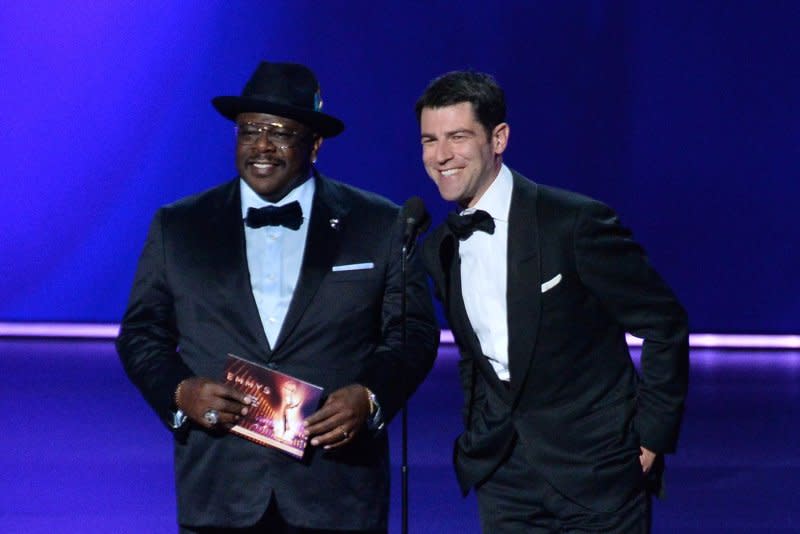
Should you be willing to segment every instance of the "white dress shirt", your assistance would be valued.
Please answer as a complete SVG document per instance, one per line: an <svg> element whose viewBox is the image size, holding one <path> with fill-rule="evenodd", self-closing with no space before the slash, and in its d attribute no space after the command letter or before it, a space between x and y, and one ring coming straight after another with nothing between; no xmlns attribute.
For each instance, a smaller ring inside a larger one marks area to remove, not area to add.
<svg viewBox="0 0 800 534"><path fill-rule="evenodd" d="M492 235L478 230L459 244L460 268L463 300L469 320L479 340L482 350L500 379L506 381L510 379L508 359L507 282L507 253L508 225L513 182L510 170L503 164L497 177L473 208L464 209L463 215L479 210L487 211L494 220L495 230Z"/></svg>
<svg viewBox="0 0 800 534"><path fill-rule="evenodd" d="M244 180L240 178L241 204L243 222L250 207L279 206L298 201L303 212L303 221L299 229L294 230L281 226L266 226L256 229L245 226L246 252L252 290L264 331L271 347L275 346L297 284L302 263L316 182L312 177L293 190L285 197L276 203L268 202L255 193Z"/></svg>

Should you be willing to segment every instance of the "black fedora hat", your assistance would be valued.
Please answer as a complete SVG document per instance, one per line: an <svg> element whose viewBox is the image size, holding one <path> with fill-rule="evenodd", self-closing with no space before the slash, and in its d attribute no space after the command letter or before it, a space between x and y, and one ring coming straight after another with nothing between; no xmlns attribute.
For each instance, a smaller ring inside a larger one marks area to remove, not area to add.
<svg viewBox="0 0 800 534"><path fill-rule="evenodd" d="M246 84L240 96L220 96L212 99L212 104L222 115L231 120L235 120L238 114L246 112L266 113L296 120L310 127L324 138L336 136L344 130L344 123L336 118L320 111L322 104L319 85L313 72L301 64L261 62Z"/></svg>

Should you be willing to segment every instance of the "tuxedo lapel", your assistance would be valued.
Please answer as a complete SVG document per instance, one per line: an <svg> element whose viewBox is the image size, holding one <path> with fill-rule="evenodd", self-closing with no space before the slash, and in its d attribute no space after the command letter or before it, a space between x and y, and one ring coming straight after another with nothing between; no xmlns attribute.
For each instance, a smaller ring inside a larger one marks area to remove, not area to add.
<svg viewBox="0 0 800 534"><path fill-rule="evenodd" d="M463 300L461 278L460 273L459 240L448 231L441 250L443 260L448 260L445 271L448 281L448 304L452 321L457 325L461 326L460 330L464 335L461 341L467 344L471 353L477 355L482 354L479 341L470 323Z"/></svg>
<svg viewBox="0 0 800 534"><path fill-rule="evenodd" d="M453 295L456 290L453 286L454 278L458 273L458 245L456 239L446 226L442 226L442 234L437 244L437 259L441 276L439 287L443 293L440 297L452 316L453 301L452 303ZM450 320L457 320L454 315Z"/></svg>
<svg viewBox="0 0 800 534"><path fill-rule="evenodd" d="M211 234L207 250L212 251L208 263L215 266L214 279L224 281L221 291L224 298L230 302L229 308L240 312L239 323L243 326L242 333L250 338L253 347L258 347L257 355L263 358L269 355L270 349L253 295L247 260L244 227L242 219L239 179L231 181L230 189L224 192L221 208L216 211L217 217L209 224Z"/></svg>
<svg viewBox="0 0 800 534"><path fill-rule="evenodd" d="M476 367L501 396L506 396L505 388L500 387L499 380L489 361L484 355L478 338L472 326L464 304L460 272L459 241L448 229L440 246L440 256L442 263L443 272L447 278L447 301L450 312L450 318L456 327L453 332L458 335L461 342L465 344L467 349L472 355Z"/></svg>
<svg viewBox="0 0 800 534"><path fill-rule="evenodd" d="M339 201L328 183L322 177L314 177L317 181L302 264L297 284L294 291L288 311L273 350L277 352L297 325L317 291L324 277L331 270L340 245L340 234L339 225L345 224L344 217L348 209ZM338 220L335 225L331 220Z"/></svg>
<svg viewBox="0 0 800 534"><path fill-rule="evenodd" d="M507 309L509 342L508 347L512 394L516 403L533 357L541 313L540 262L539 230L537 220L537 185L515 173L509 220L507 270Z"/></svg>

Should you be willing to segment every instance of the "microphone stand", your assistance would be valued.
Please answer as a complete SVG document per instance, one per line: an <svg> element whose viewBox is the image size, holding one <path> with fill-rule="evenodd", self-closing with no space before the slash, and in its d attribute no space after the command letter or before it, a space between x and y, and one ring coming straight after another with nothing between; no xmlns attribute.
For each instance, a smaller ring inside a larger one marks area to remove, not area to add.
<svg viewBox="0 0 800 534"><path fill-rule="evenodd" d="M407 330L407 261L412 253L418 237L426 230L430 223L430 217L425 209L423 201L418 197L412 197L404 205L402 209L405 214L405 228L401 253L401 350L404 358L408 351ZM408 455L408 424L406 391L403 391L402 420L402 431L401 484L402 488L401 505L401 534L408 534L408 511L409 493L408 480L409 476Z"/></svg>
<svg viewBox="0 0 800 534"><path fill-rule="evenodd" d="M408 477L409 473L408 464L408 432L407 399L403 402L401 418L402 420L401 443L401 489L401 534L408 534ZM408 245L404 244L402 248L401 269L401 347L404 355L407 351L407 290L406 269L407 257L409 252Z"/></svg>

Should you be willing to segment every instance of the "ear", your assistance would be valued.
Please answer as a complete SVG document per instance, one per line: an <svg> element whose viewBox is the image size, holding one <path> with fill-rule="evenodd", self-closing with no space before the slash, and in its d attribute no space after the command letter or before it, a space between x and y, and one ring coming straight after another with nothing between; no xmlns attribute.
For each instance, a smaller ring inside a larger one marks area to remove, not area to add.
<svg viewBox="0 0 800 534"><path fill-rule="evenodd" d="M491 138L492 148L495 155L501 155L505 150L508 143L510 132L510 126L504 122L497 125L493 130Z"/></svg>
<svg viewBox="0 0 800 534"><path fill-rule="evenodd" d="M322 136L316 136L313 142L311 152L311 162L314 163L317 161L318 153L323 140Z"/></svg>

